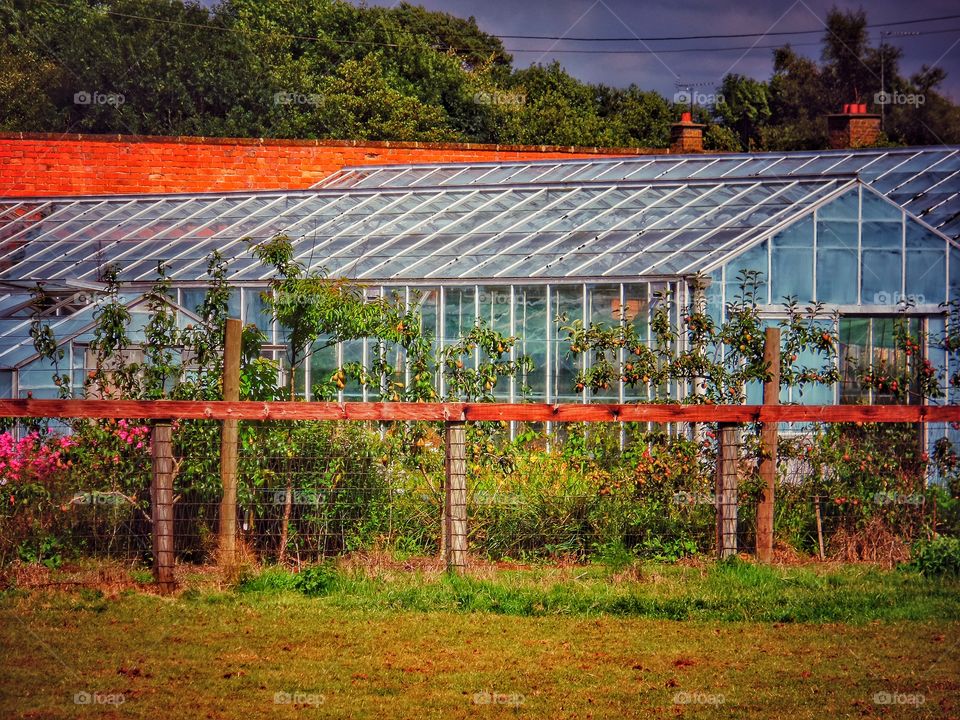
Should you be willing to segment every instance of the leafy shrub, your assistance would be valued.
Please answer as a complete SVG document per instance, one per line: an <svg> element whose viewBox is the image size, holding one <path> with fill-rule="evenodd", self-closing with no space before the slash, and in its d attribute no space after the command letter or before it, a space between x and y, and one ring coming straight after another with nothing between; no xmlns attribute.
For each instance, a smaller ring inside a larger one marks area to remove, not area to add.
<svg viewBox="0 0 960 720"><path fill-rule="evenodd" d="M306 568L296 575L293 581L293 588L307 596L316 597L328 594L335 586L338 580L338 573L331 564L325 563Z"/></svg>
<svg viewBox="0 0 960 720"><path fill-rule="evenodd" d="M913 548L911 566L922 574L930 576L960 576L960 538L939 536L931 540L918 541Z"/></svg>

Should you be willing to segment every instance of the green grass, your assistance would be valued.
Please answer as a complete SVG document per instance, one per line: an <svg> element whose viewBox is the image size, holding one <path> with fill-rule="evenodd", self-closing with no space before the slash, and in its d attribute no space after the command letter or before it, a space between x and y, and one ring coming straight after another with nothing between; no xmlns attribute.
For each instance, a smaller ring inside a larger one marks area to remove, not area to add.
<svg viewBox="0 0 960 720"><path fill-rule="evenodd" d="M479 576L459 577L395 570L322 570L314 580L272 567L248 576L233 590L198 585L169 598L129 589L108 596L98 590L60 591L9 590L0 595L0 718L342 718L493 717L568 718L814 718L879 717L940 718L960 715L960 589L955 581L934 581L910 572L888 572L860 567L783 569L735 563L703 566L642 565L626 571L602 566L485 571ZM873 699L881 692L923 704L879 705ZM78 692L124 704L77 705Z"/></svg>
<svg viewBox="0 0 960 720"><path fill-rule="evenodd" d="M325 566L309 569L298 576L271 567L239 584L240 593L295 592L297 587L312 586L305 594L323 597L325 605L341 609L409 611L478 612L526 616L567 615L610 615L677 620L861 623L880 620L960 620L960 580L927 578L906 570L889 572L867 567L849 566L826 571L809 568L775 568L736 561L709 565L702 568L664 565L639 565L630 573L614 573L603 567L500 571L491 579L405 572L373 574L359 570L334 572Z"/></svg>

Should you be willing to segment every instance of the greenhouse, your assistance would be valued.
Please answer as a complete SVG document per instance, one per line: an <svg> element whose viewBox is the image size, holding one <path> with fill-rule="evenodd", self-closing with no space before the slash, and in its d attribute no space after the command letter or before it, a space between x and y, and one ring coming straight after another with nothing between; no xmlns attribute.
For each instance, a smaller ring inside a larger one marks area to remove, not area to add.
<svg viewBox="0 0 960 720"><path fill-rule="evenodd" d="M308 191L178 195L129 195L5 200L0 207L0 396L56 397L49 366L40 359L30 338L31 292L39 283L55 303L45 312L78 387L90 364L88 348L105 268L116 267L134 327L146 317L145 299L162 263L174 289L170 301L182 325L199 322L195 309L206 291L208 256L217 249L228 261L232 314L267 333L266 351L282 358L286 339L265 309L263 297L273 273L254 256L251 246L283 232L292 240L297 260L309 269L361 282L370 298L393 292L419 306L425 327L439 348L460 339L480 317L495 330L519 337L515 352L532 356L536 367L525 380L531 391L522 397L516 381L496 390L503 399L557 402L595 399L588 390L576 392L573 377L589 358L572 352L562 325L574 320L609 324L630 321L647 337L653 306L672 297L672 313L679 314L702 284L707 310L718 319L737 292L743 270L758 272L758 299L769 323L783 318L785 297L823 305L825 322L838 322L842 357L873 357L894 352L892 323L899 310L909 313L919 332L935 335L945 324L944 304L960 297L960 147L933 147L760 154L706 154L511 163L363 167L341 170ZM347 361L365 361L371 349L362 341L350 341L311 356L296 384L304 398L311 399L311 381ZM872 401L851 382L794 396L786 388L784 400L816 403ZM638 390L622 385L596 397L609 401L636 401ZM346 386L341 399L367 399L364 386ZM947 362L932 345L923 351L940 366Z"/></svg>

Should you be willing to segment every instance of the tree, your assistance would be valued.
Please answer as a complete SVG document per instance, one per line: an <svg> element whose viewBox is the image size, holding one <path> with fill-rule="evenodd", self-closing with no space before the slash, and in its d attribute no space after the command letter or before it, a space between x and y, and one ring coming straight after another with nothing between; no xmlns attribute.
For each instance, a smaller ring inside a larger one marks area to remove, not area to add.
<svg viewBox="0 0 960 720"><path fill-rule="evenodd" d="M771 114L768 99L769 89L767 84L736 74L729 74L724 78L721 88L721 98L715 108L715 113L722 119L725 126L735 132L739 140L740 148L747 151L753 150L761 142L761 129L770 118Z"/></svg>

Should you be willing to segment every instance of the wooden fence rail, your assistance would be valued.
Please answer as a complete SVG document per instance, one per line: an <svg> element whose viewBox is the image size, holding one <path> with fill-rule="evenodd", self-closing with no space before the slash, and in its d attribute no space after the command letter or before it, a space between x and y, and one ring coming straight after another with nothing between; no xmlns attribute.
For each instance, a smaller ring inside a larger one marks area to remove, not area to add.
<svg viewBox="0 0 960 720"><path fill-rule="evenodd" d="M485 421L569 422L713 422L736 423L765 422L908 422L960 422L960 405L810 405L732 405L622 404L466 403L294 402L217 401L47 400L37 399L15 400L0 400L0 417L39 418L110 418L243 420L252 421L275 420L436 421L458 422Z"/></svg>

